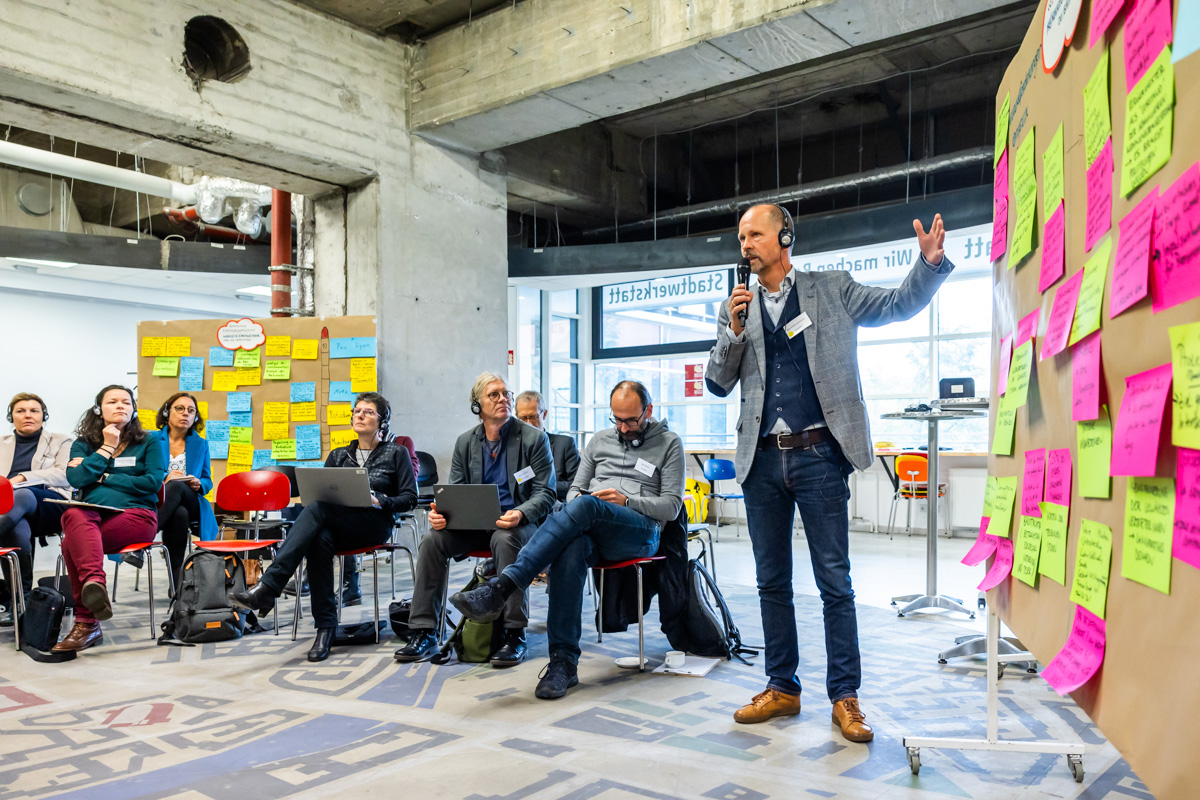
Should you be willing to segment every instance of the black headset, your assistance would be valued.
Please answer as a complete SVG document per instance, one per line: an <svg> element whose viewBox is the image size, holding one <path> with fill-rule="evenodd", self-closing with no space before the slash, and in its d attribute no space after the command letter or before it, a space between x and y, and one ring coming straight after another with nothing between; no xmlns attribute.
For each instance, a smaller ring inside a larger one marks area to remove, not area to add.
<svg viewBox="0 0 1200 800"><path fill-rule="evenodd" d="M474 415L479 416L482 412L482 407L473 390L472 389L470 410Z"/></svg>
<svg viewBox="0 0 1200 800"><path fill-rule="evenodd" d="M13 408L16 404L14 403L9 406L7 413L6 418L9 423L13 423ZM43 414L43 423L49 420L49 413L47 407L39 402L42 408Z"/></svg>
<svg viewBox="0 0 1200 800"><path fill-rule="evenodd" d="M629 388L632 388L639 397L643 407L643 414L652 403L652 398L647 388L639 381L630 380L621 382ZM646 426L638 431L637 435L632 439L627 441L620 437L618 431L618 439L632 448L639 448L644 444L645 438L645 434L649 426L647 421Z"/></svg>
<svg viewBox="0 0 1200 800"><path fill-rule="evenodd" d="M781 247L787 249L791 247L795 240L794 230L792 218L789 212L781 205L776 204L775 207L779 209L782 214L783 220L783 225L778 234L778 240Z"/></svg>

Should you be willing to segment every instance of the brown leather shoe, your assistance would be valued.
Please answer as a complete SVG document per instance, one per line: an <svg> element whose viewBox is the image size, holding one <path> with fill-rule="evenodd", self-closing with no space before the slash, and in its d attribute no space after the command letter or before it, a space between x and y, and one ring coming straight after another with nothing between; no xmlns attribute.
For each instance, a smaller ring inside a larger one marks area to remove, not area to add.
<svg viewBox="0 0 1200 800"><path fill-rule="evenodd" d="M95 581L88 581L83 584L80 598L83 604L95 617L99 621L110 620L113 615L112 607L105 584Z"/></svg>
<svg viewBox="0 0 1200 800"><path fill-rule="evenodd" d="M849 741L862 743L873 740L873 730L870 725L865 722L865 716L860 708L856 697L846 697L834 703L832 713L832 721L841 728L842 734Z"/></svg>
<svg viewBox="0 0 1200 800"><path fill-rule="evenodd" d="M100 643L104 640L99 622L91 623L75 622L68 634L52 648L52 652L79 651Z"/></svg>
<svg viewBox="0 0 1200 800"><path fill-rule="evenodd" d="M750 703L737 710L734 714L734 720L739 723L748 724L764 722L774 717L799 714L801 709L801 700L799 695L790 695L768 687L764 691L753 697Z"/></svg>

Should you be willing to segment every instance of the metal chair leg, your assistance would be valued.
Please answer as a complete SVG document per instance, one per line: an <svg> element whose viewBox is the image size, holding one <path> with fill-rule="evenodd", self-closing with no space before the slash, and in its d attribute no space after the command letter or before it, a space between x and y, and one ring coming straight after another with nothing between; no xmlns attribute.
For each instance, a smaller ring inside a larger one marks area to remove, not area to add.
<svg viewBox="0 0 1200 800"><path fill-rule="evenodd" d="M597 613L597 642L602 643L603 621L603 612L604 604L603 600L606 570L600 570L599 605Z"/></svg>
<svg viewBox="0 0 1200 800"><path fill-rule="evenodd" d="M153 582L152 550L155 548L151 547L146 549L144 556L147 569L148 579L148 590L150 619L151 623L150 630L152 640L156 639L155 632L157 628ZM115 591L115 577L114 579L114 593Z"/></svg>
<svg viewBox="0 0 1200 800"><path fill-rule="evenodd" d="M639 672L644 672L645 667L644 648L643 605L643 579L641 563L634 564L637 577L637 605L638 619L639 641Z"/></svg>
<svg viewBox="0 0 1200 800"><path fill-rule="evenodd" d="M111 596L111 600L115 602L118 583L120 565L122 563L119 559L115 564L114 569L113 584Z"/></svg>
<svg viewBox="0 0 1200 800"><path fill-rule="evenodd" d="M11 604L10 608L13 614L14 646L20 652L20 619L24 609L23 591L19 588L23 586L21 571L16 553L8 553L4 557L9 564Z"/></svg>
<svg viewBox="0 0 1200 800"><path fill-rule="evenodd" d="M445 633L446 627L446 620L448 600L448 591L450 575L450 560L447 560L445 574L445 582L441 606L439 611L438 622L438 630L437 639L440 646L444 645L446 637Z"/></svg>
<svg viewBox="0 0 1200 800"><path fill-rule="evenodd" d="M303 565L297 567L295 575L296 601L294 608L293 621L291 640L294 642L297 638L298 627L300 623L301 614L302 588L302 577Z"/></svg>
<svg viewBox="0 0 1200 800"><path fill-rule="evenodd" d="M380 629L379 623L380 619L379 614L379 596L378 573L378 551L376 551L375 556L372 560L373 570L373 586L374 608L375 636L375 643L378 644L380 639L379 629ZM394 558L393 560L393 575L394 573Z"/></svg>

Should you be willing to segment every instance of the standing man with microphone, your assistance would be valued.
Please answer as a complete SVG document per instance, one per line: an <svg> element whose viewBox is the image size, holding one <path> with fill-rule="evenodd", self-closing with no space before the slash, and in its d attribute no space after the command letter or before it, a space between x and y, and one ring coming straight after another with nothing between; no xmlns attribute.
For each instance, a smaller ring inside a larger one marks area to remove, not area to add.
<svg viewBox="0 0 1200 800"><path fill-rule="evenodd" d="M873 459L868 420L857 368L857 326L879 326L910 318L924 308L954 267L942 251L945 233L940 214L935 216L928 234L918 219L913 222L922 255L898 289L859 285L846 271L796 272L789 259L795 233L790 214L779 205L755 205L740 218L739 235L743 260L759 281L751 292L739 264L739 284L719 311L717 339L706 370L706 385L716 396L727 396L740 379L742 384L736 460L737 480L743 485L765 635L767 687L733 715L738 723L753 723L800 712L799 653L793 600L791 532L795 506L801 515L823 608L827 662L827 693L833 705L832 718L848 741L869 742L874 734L858 704L861 668L849 557L849 473L869 467Z"/></svg>

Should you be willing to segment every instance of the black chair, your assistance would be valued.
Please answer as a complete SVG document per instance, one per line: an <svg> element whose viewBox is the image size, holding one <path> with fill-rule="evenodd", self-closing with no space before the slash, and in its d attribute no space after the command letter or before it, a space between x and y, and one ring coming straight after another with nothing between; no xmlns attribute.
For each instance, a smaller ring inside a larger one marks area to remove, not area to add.
<svg viewBox="0 0 1200 800"><path fill-rule="evenodd" d="M294 498L299 497L300 493L296 480L296 467L288 465L272 465L262 468L266 471L270 471L283 474L288 477L290 484L290 496Z"/></svg>
<svg viewBox="0 0 1200 800"><path fill-rule="evenodd" d="M432 455L418 449L416 453L419 463L419 468L416 479L418 494L418 506L428 508L433 499L433 493L432 488L439 480L436 462Z"/></svg>

